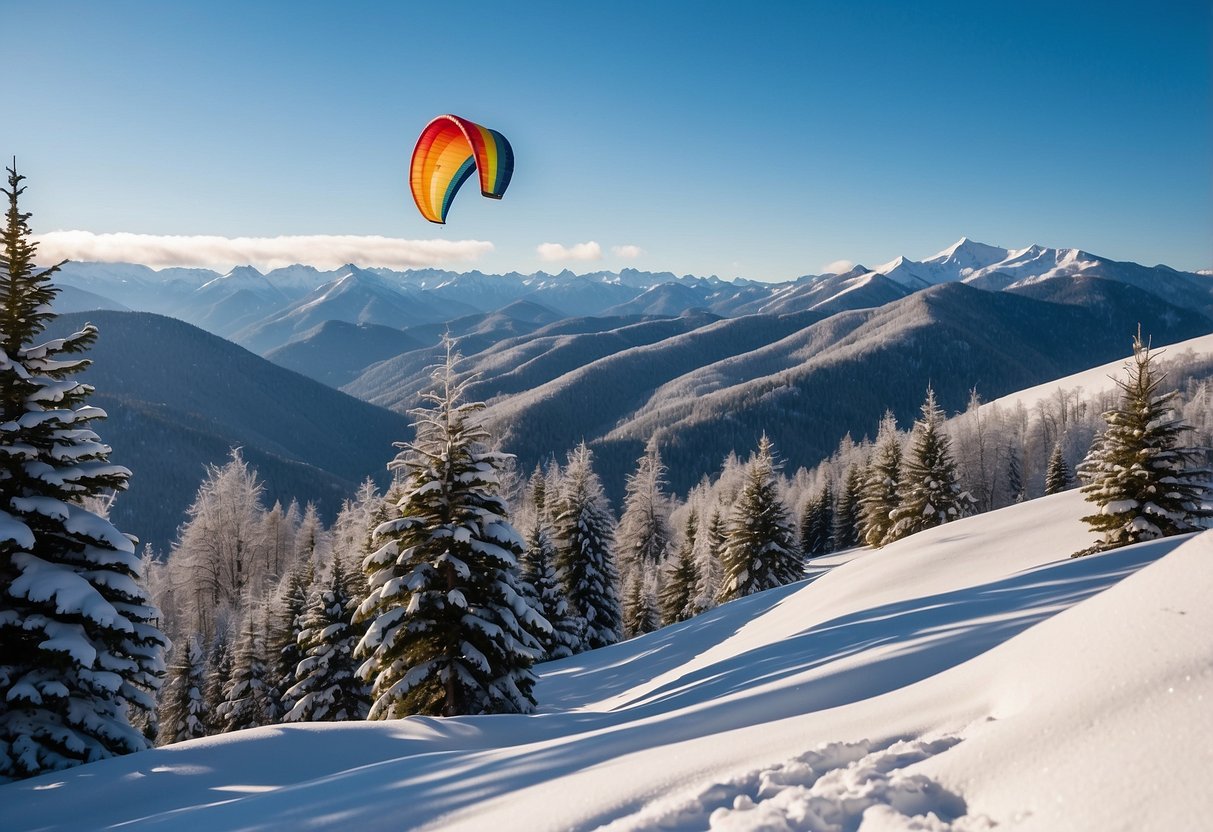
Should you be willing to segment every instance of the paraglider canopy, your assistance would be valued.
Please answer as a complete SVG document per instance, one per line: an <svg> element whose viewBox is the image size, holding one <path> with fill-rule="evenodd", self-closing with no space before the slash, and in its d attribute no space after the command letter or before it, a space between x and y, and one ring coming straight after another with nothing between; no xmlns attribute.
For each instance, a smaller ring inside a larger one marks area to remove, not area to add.
<svg viewBox="0 0 1213 832"><path fill-rule="evenodd" d="M503 134L454 115L447 114L436 117L423 129L412 155L410 174L410 187L415 202L422 215L433 223L444 224L453 198L474 168L478 173L482 195L494 199L502 197L511 180L514 164L513 150Z"/></svg>

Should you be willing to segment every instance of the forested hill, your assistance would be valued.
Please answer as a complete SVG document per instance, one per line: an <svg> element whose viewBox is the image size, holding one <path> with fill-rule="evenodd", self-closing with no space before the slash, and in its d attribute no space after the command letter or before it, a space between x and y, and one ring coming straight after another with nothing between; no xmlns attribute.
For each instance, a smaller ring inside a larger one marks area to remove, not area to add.
<svg viewBox="0 0 1213 832"><path fill-rule="evenodd" d="M395 453L392 443L412 436L407 418L359 400L273 364L236 345L179 320L148 313L97 311L60 315L49 328L47 337L61 337L92 321L101 333L89 356L94 363L82 377L97 388L91 402L107 411L110 418L94 424L102 439L113 447L112 460L133 470L130 490L118 498L112 515L120 528L163 550L173 538L203 477L205 464L223 462L232 446L239 446L265 479L265 499L316 501L327 521L366 475L386 482L386 464Z"/></svg>

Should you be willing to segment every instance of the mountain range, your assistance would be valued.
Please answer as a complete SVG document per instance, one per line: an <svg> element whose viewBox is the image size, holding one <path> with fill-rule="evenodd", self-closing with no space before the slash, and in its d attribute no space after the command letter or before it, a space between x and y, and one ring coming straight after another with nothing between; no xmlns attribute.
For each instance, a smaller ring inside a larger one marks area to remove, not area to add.
<svg viewBox="0 0 1213 832"><path fill-rule="evenodd" d="M615 501L644 443L655 434L670 465L671 485L681 493L733 452L747 454L763 431L772 436L788 467L811 466L830 453L844 433L871 435L886 407L908 426L929 383L946 409L961 409L974 388L986 400L1120 357L1139 322L1157 346L1213 332L1213 277L1110 260L1075 249L1004 249L963 239L933 256L770 284L637 271L490 275L432 270L395 271L347 266L329 272L299 265L264 273L245 266L222 275L202 269L153 270L135 264L69 263L58 276L64 309L108 309L62 316L55 331L92 319L103 330L89 378L113 418L101 431L120 461L138 472L130 493L118 502L118 520L160 547L171 539L207 463L219 462L235 444L261 469L273 496L316 500L330 517L341 497L367 474L382 479L393 444L410 434L405 412L416 405L445 333L453 338L471 376L469 395L488 402L487 419L524 470L585 440L594 445L608 491Z"/></svg>

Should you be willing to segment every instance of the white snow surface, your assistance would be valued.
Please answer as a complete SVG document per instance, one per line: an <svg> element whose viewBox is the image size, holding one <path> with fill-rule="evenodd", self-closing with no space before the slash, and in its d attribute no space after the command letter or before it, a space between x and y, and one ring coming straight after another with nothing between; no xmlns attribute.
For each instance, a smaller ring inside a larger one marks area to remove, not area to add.
<svg viewBox="0 0 1213 832"><path fill-rule="evenodd" d="M878 551L852 550L818 565L809 581L742 599L679 625L625 643L541 666L537 715L278 726L197 740L0 787L0 829L338 830L789 829L876 832L883 830L1165 830L1210 828L1213 813L1213 533L1155 541L1077 560L1067 556L1092 542L1079 517L1087 511L1078 491L1069 491L923 532Z"/></svg>

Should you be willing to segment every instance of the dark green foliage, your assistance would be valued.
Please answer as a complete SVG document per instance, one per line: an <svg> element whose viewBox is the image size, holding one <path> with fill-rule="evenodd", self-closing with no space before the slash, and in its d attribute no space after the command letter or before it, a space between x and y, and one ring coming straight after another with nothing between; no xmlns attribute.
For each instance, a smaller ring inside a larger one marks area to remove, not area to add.
<svg viewBox="0 0 1213 832"><path fill-rule="evenodd" d="M644 574L637 570L633 570L628 578L623 605L623 621L624 637L629 638L655 631L660 625L660 618L653 592Z"/></svg>
<svg viewBox="0 0 1213 832"><path fill-rule="evenodd" d="M662 624L667 625L686 620L695 614L694 602L699 582L699 576L694 557L699 520L698 513L693 509L688 513L682 544L674 555L670 558L665 570L663 582L659 596Z"/></svg>
<svg viewBox="0 0 1213 832"><path fill-rule="evenodd" d="M837 551L860 545L862 528L861 492L865 476L863 467L851 464L848 468L839 493L833 520L832 539L833 549Z"/></svg>
<svg viewBox="0 0 1213 832"><path fill-rule="evenodd" d="M576 617L571 614L555 569L556 551L548 529L540 514L535 521L526 539L526 548L523 558L522 579L531 592L541 614L551 625L551 632L538 632L537 637L543 650L543 660L567 657L577 651L580 645L580 630ZM541 500L537 505L541 510L543 504ZM542 476L538 482L542 487Z"/></svg>
<svg viewBox="0 0 1213 832"><path fill-rule="evenodd" d="M235 649L229 683L225 686L224 699L216 710L217 724L222 732L231 732L271 724L274 719L274 694L266 683L265 640L255 606L248 609Z"/></svg>
<svg viewBox="0 0 1213 832"><path fill-rule="evenodd" d="M959 489L957 467L951 452L950 439L943 430L944 415L937 403L933 389L928 387L927 396L921 408L921 417L915 424L910 448L903 461L898 507L892 513L893 527L890 533L890 539L899 539L922 530L950 522L971 513L975 507L974 498Z"/></svg>
<svg viewBox="0 0 1213 832"><path fill-rule="evenodd" d="M729 521L728 535L721 555L725 574L719 595L721 603L785 584L803 577L803 564L795 543L786 510L778 493L772 445L768 437L762 436L757 453L747 465L745 482Z"/></svg>
<svg viewBox="0 0 1213 832"><path fill-rule="evenodd" d="M1045 494L1050 495L1064 491L1072 487L1074 483L1072 474L1064 458L1060 440L1053 447L1047 466L1045 481Z"/></svg>
<svg viewBox="0 0 1213 832"><path fill-rule="evenodd" d="M895 417L888 411L882 420L873 454L861 491L861 537L868 546L882 547L888 539L893 523L891 515L898 504L898 491L901 478L901 440L898 434Z"/></svg>
<svg viewBox="0 0 1213 832"><path fill-rule="evenodd" d="M289 693L299 681L296 671L303 657L303 648L300 641L300 634L304 626L303 619L308 607L315 579L315 566L311 558L304 558L293 565L288 573L281 596L277 600L271 618L271 627L268 639L270 666L267 679L273 692L272 703L275 718L279 718L294 707L295 701Z"/></svg>
<svg viewBox="0 0 1213 832"><path fill-rule="evenodd" d="M380 526L382 547L364 560L370 593L360 605L355 619L372 622L357 649L365 659L358 676L372 685L371 719L397 718L411 714L445 715L527 712L534 706L532 663L543 653L535 634L551 628L521 591L518 563L525 544L509 522L507 505L499 493L498 473L505 467L505 455L487 450L492 438L475 416L484 404L463 402L455 371L456 358L449 345L445 363L436 369L425 407L415 410L416 439L404 445L392 467L403 475L399 517Z"/></svg>
<svg viewBox="0 0 1213 832"><path fill-rule="evenodd" d="M1206 506L1212 493L1208 484L1211 473L1198 464L1203 458L1203 451L1180 444L1189 428L1172 410L1171 403L1177 393L1157 394L1165 378L1154 371L1150 347L1140 339L1140 330L1133 343L1134 355L1126 366L1127 378L1116 380L1121 392L1120 407L1104 414L1107 426L1079 467L1085 498L1100 509L1082 519L1102 537L1098 543L1078 555L1101 551L1142 541L1200 530L1212 513Z"/></svg>
<svg viewBox="0 0 1213 832"><path fill-rule="evenodd" d="M206 663L198 636L190 636L182 641L175 649L175 660L169 671L160 706L160 732L158 744L163 745L199 738L209 734L208 718L210 713L204 698Z"/></svg>
<svg viewBox="0 0 1213 832"><path fill-rule="evenodd" d="M827 481L819 492L806 502L802 515L800 532L802 550L806 558L816 557L833 551L834 502L832 486Z"/></svg>
<svg viewBox="0 0 1213 832"><path fill-rule="evenodd" d="M150 744L135 724L150 726L163 673L163 651L168 644L156 624L159 616L141 583L142 564L133 541L83 503L125 489L131 472L108 461L110 450L93 431L91 422L106 415L87 403L93 388L73 378L89 363L79 356L95 343L99 331L88 325L59 339L48 339L45 330L55 317L51 307L57 292L50 280L57 267L39 271L34 264L36 252L26 214L18 207L23 188L14 164L8 171L8 203L0 247L0 781L21 778L144 749Z"/></svg>

